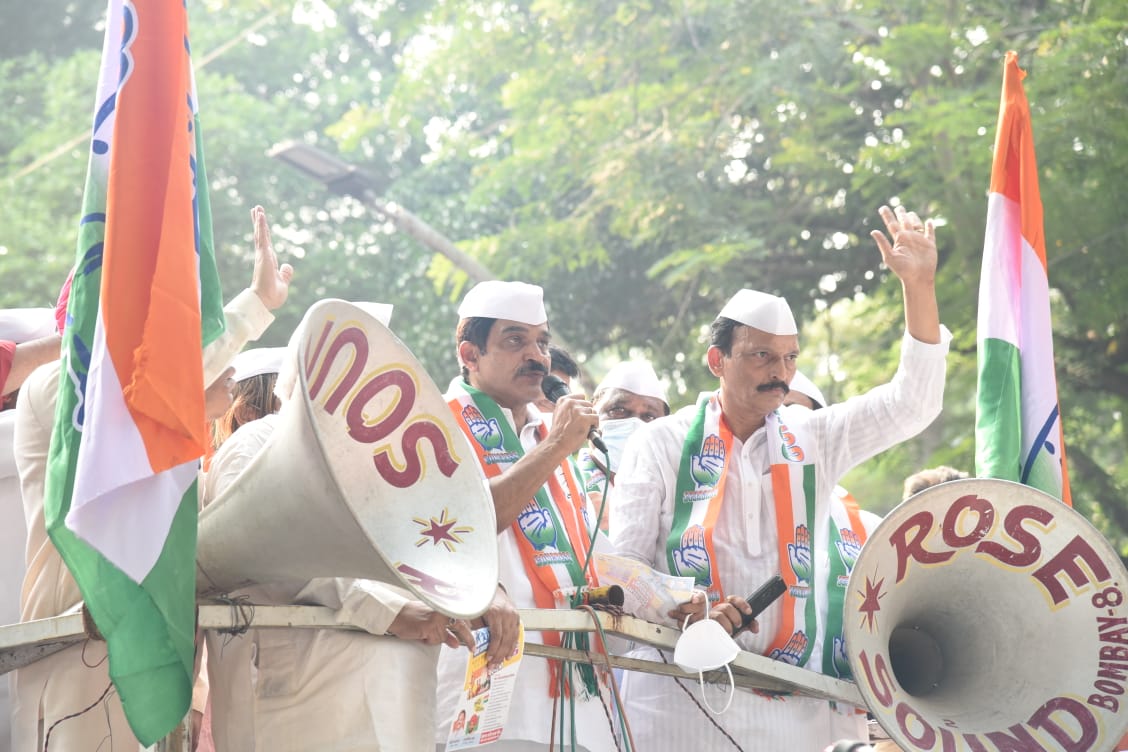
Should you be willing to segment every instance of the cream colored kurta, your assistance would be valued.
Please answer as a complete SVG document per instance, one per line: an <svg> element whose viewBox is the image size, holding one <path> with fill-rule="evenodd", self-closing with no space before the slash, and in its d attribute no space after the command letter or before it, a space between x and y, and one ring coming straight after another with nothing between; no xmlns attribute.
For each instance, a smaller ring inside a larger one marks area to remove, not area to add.
<svg viewBox="0 0 1128 752"><path fill-rule="evenodd" d="M54 426L60 364L58 360L34 371L22 387L17 407L15 449L27 528L25 575L19 604L22 622L60 615L82 601L77 586L47 534L44 517L44 493L50 437ZM12 673L13 712L12 749L18 752L42 751L46 729L61 717L80 711L94 703L110 685L104 642L85 641ZM105 700L93 710L59 724L52 732L49 749L53 752L136 752L139 744L126 723L117 694L111 689ZM274 319L255 293L245 290L224 308L228 328L221 337L204 351L205 373L218 373L248 340L257 339Z"/></svg>
<svg viewBox="0 0 1128 752"><path fill-rule="evenodd" d="M524 657L513 690L513 700L501 740L507 742L527 742L524 746L511 749L548 750L553 712L553 700L548 693L549 681L548 662L542 658ZM435 741L440 749L445 747L459 692L463 686L468 656L465 650L454 651L444 646L441 650L438 678L438 711ZM515 535L511 527L498 535L500 580L516 609L537 608ZM580 748L593 752L602 752L616 749L604 710L599 701L593 698L585 701L577 698L575 702L575 725ZM537 444L536 431L541 422L540 414L530 403L529 420L520 433L520 440L526 452ZM556 715L558 724L571 716L565 700ZM526 642L543 643L541 632L529 631L524 634ZM516 431L510 411L502 409L511 427Z"/></svg>
<svg viewBox="0 0 1128 752"><path fill-rule="evenodd" d="M813 412L798 408L784 408L788 423L806 423L806 432L816 444L816 495L829 500L837 481L853 466L925 429L941 411L949 335L945 328L942 343L930 346L906 336L902 342L901 365L892 381L852 400ZM672 525L676 479L684 442L697 407L691 406L642 427L628 444L611 503L611 539L621 553L668 573L665 543ZM770 460L764 427L743 442L736 440L727 470L722 507L714 533L714 543L721 580L727 594L748 595L779 570L776 519L769 474ZM770 699L739 689L727 713L713 717L747 752L814 752L841 738L867 739L864 718L849 708L833 708L830 703L797 696ZM649 751L733 748L670 677L626 671L621 688L637 747ZM738 640L743 649L764 654L778 627L782 608L778 601L759 617L759 634L743 633ZM820 505L825 517L815 523L811 549L821 559L820 571L827 572L828 506ZM722 707L727 700L720 689L707 685L706 694L712 707ZM639 649L633 656L660 660L655 649ZM684 683L700 701L699 684ZM821 635L814 648L821 651Z"/></svg>
<svg viewBox="0 0 1128 752"><path fill-rule="evenodd" d="M322 578L306 582L255 586L232 594L234 598L246 597L251 603L320 605L335 609L346 619L365 628L366 632L302 629L254 629L237 636L209 632L207 637L213 737L217 752L430 752L434 720L435 668L439 648L383 635L411 596L405 590L382 583L356 579ZM242 425L215 454L205 484L204 505L224 491L260 450L270 452L268 441L278 420L276 414Z"/></svg>
<svg viewBox="0 0 1128 752"><path fill-rule="evenodd" d="M15 410L0 411L0 625L12 624L19 621L19 595L25 567L23 548L26 540L26 531L13 445L14 439ZM11 697L9 689L9 677L3 675L0 679L0 748L11 738Z"/></svg>

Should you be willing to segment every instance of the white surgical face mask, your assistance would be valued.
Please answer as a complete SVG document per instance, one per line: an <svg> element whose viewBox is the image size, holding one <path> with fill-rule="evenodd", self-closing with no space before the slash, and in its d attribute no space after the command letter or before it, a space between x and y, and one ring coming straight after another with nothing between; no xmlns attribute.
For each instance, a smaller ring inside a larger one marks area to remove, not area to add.
<svg viewBox="0 0 1128 752"><path fill-rule="evenodd" d="M686 672L698 672L702 695L702 699L711 712L718 714L725 712L731 704L735 691L735 685L729 663L736 658L740 651L740 647L719 622L708 618L708 602L706 599L706 609L705 618L691 625L683 624L683 632L676 642L673 661ZM709 704L704 694L703 672L714 670L725 667L729 675L731 685L728 702L720 711L714 710Z"/></svg>
<svg viewBox="0 0 1128 752"><path fill-rule="evenodd" d="M610 470L616 471L620 468L624 447L629 437L636 431L645 424L640 418L632 418L608 420L600 423L600 431L602 438L608 449Z"/></svg>

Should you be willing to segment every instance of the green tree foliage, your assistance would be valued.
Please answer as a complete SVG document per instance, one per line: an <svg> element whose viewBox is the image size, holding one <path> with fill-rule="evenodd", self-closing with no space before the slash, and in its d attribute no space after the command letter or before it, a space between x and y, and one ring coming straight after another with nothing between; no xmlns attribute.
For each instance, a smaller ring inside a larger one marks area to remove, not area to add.
<svg viewBox="0 0 1128 752"><path fill-rule="evenodd" d="M394 327L442 384L453 372L453 304L465 289L466 277L353 198L336 198L264 155L271 145L286 138L317 142L377 176L383 196L421 216L498 275L545 284L554 328L592 366L637 353L648 355L686 401L712 382L703 364L705 327L728 296L744 285L787 295L804 325L802 366L838 401L888 379L895 366L901 320L899 284L887 274L869 237L880 203L897 202L939 219L941 311L954 336L945 413L924 435L873 460L846 480L865 506L885 511L899 500L901 479L918 468L943 463L973 469L976 296L1004 51L1017 50L1033 111L1053 297L1057 369L1077 506L1122 547L1128 542L1128 445L1122 418L1128 400L1127 275L1120 270L1128 144L1128 5L1110 0L965 0L961 2L785 0L514 0L503 4L464 0L301 0L296 3L213 0L191 5L197 66L221 269L231 294L249 275L249 208L263 202L275 222L277 246L298 268L292 301L267 339L281 343L309 303L323 296L395 302ZM83 143L24 177L20 173L87 127L100 42L96 16L57 0L44 0L0 50L0 177L5 221L0 224L1 304L30 305L49 299L69 264L85 155Z"/></svg>

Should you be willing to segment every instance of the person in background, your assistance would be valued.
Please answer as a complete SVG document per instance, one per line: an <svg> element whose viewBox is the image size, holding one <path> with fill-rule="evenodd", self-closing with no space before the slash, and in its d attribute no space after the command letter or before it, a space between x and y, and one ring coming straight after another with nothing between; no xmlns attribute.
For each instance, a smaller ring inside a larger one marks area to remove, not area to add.
<svg viewBox="0 0 1128 752"><path fill-rule="evenodd" d="M580 377L580 369L573 357L563 348L555 344L549 344L549 351L550 362L549 373L555 376L571 389L571 381ZM546 421L550 421L555 405L542 393L534 403Z"/></svg>
<svg viewBox="0 0 1128 752"><path fill-rule="evenodd" d="M707 363L720 389L702 394L696 404L642 427L629 444L616 480L616 500L611 509L610 538L620 553L668 574L694 577L701 591L669 614L679 624L713 618L747 650L832 676L849 677L841 624L851 538L864 535L863 523L827 501L841 475L864 460L920 432L939 414L942 405L949 334L940 324L935 287L937 259L934 227L908 211L880 209L887 233L872 233L884 262L901 281L905 318L900 365L892 381L844 403L813 411L782 407L799 358L798 328L785 299L748 289L734 295L712 323ZM864 716L854 709L803 696L770 697L737 687L727 713L710 716L670 677L628 671L623 678L622 693L638 747L652 751L720 748L735 738L762 752L814 751L841 739L866 739ZM742 619L751 612L744 596L780 572L790 588L745 629ZM629 656L659 660L653 648L639 648Z"/></svg>
<svg viewBox="0 0 1128 752"><path fill-rule="evenodd" d="M18 364L12 373L11 360L19 351L21 361L28 356L24 343L42 342L45 336L54 346L43 347L39 357L30 357L35 364L27 373L42 363L59 356L59 338L55 330L55 319L51 308L0 309L0 382L5 386L4 404L0 412L0 626L19 622L19 593L25 569L24 556L26 530L14 451L15 398L25 378L23 364ZM9 740L11 708L8 677L0 677L0 741Z"/></svg>
<svg viewBox="0 0 1128 752"><path fill-rule="evenodd" d="M0 310L0 395L3 399L0 410L14 409L16 393L28 376L37 368L60 357L61 341L52 308L24 308Z"/></svg>
<svg viewBox="0 0 1128 752"><path fill-rule="evenodd" d="M593 448L584 447L579 450L577 460L593 510L598 517L600 529L606 532L608 516L603 504L605 488L613 487L616 473L628 440L641 426L670 413L665 389L650 363L645 361L624 361L611 368L596 388L593 398L593 405L598 415L601 437L608 450L606 457Z"/></svg>
<svg viewBox="0 0 1128 752"><path fill-rule="evenodd" d="M812 410L817 410L825 407L829 404L822 392L809 378L800 371L796 370L783 401L783 405L797 405Z"/></svg>
<svg viewBox="0 0 1128 752"><path fill-rule="evenodd" d="M281 404L274 392L275 383L286 351L284 347L257 348L240 352L232 363L234 387L231 407L219 418L212 423L213 446L216 450L243 424L276 412Z"/></svg>
<svg viewBox="0 0 1128 752"><path fill-rule="evenodd" d="M923 470L907 477L904 482L903 499L907 499L919 492L941 483L969 477L969 473L947 466L940 465L936 467Z"/></svg>
<svg viewBox="0 0 1128 752"><path fill-rule="evenodd" d="M13 749L22 752L42 752L47 730L52 728L50 746L51 752L85 752L100 745L102 750L137 750L138 744L126 720L116 693L110 690L105 643L88 639L12 672L13 704ZM81 593L47 534L44 513L44 494L51 434L54 428L60 369L58 360L35 369L23 386L16 412L15 450L27 527L26 572L21 593L21 621L28 621L61 615L82 601ZM205 381L219 397L206 400L214 418L230 405L233 384L228 363L248 340L257 339L273 320L272 312L285 303L293 271L289 264L278 265L262 207L252 210L256 253L251 285L225 306L226 332L203 352ZM66 321L70 282L69 278L60 297L55 316L61 325Z"/></svg>

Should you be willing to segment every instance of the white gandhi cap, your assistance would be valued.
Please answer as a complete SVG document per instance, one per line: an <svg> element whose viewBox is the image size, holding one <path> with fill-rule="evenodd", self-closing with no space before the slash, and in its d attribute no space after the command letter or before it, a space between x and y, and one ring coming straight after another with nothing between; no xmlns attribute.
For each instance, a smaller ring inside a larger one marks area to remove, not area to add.
<svg viewBox="0 0 1128 752"><path fill-rule="evenodd" d="M789 388L806 396L816 402L822 407L827 407L828 403L820 389L807 377L802 372L796 371L790 383Z"/></svg>
<svg viewBox="0 0 1128 752"><path fill-rule="evenodd" d="M730 319L773 335L798 335L796 323L789 305L784 298L753 290L741 289L725 305L717 316Z"/></svg>
<svg viewBox="0 0 1128 752"><path fill-rule="evenodd" d="M651 365L643 361L625 361L611 368L595 390L597 394L608 389L621 389L640 396L658 399L668 406L668 402L665 390Z"/></svg>
<svg viewBox="0 0 1128 752"><path fill-rule="evenodd" d="M236 383L252 377L272 373L278 373L281 369L287 347L276 347L274 348L258 348L241 351L230 364L235 370L233 378Z"/></svg>
<svg viewBox="0 0 1128 752"><path fill-rule="evenodd" d="M467 293L458 309L458 315L460 319L479 317L510 320L534 326L547 322L547 316L543 301L543 290L540 286L514 281L491 280L478 283Z"/></svg>

